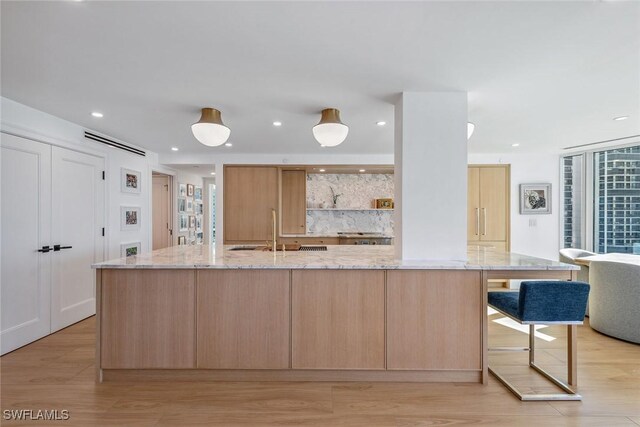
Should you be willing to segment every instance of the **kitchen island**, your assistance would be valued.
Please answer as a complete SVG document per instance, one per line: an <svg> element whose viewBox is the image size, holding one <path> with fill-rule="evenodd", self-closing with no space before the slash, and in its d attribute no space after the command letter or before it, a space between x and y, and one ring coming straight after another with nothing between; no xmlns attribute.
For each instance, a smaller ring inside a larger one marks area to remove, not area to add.
<svg viewBox="0 0 640 427"><path fill-rule="evenodd" d="M272 252L227 248L219 254L206 246L177 246L131 257L96 264L97 282L97 338L96 381L150 379L177 380L394 381L487 382L487 331L486 300L488 279L542 279L574 280L577 266L479 247L469 247L467 261L394 260L393 246L328 246L326 251Z"/></svg>

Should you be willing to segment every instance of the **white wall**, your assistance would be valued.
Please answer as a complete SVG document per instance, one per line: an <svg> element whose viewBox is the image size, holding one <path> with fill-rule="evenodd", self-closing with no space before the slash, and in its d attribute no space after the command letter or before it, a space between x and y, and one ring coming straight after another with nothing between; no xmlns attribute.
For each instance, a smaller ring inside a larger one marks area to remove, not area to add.
<svg viewBox="0 0 640 427"><path fill-rule="evenodd" d="M106 227L105 242L107 259L120 257L120 244L139 241L143 252L150 251L151 227L150 211L151 189L151 166L157 164L158 155L145 149L147 156L143 157L103 145L84 138L85 127L83 127L3 97L0 99L2 116L0 122L0 129L4 132L31 139L102 157L105 159L106 170L105 197L106 214L105 223ZM120 171L124 168L140 171L142 175L141 192L138 196L120 192ZM133 231L120 231L120 206L141 206L141 229ZM119 141L129 145L126 141Z"/></svg>
<svg viewBox="0 0 640 427"><path fill-rule="evenodd" d="M520 154L475 154L469 153L468 158L469 164L511 164L511 252L529 255L548 259L557 260L560 243L560 178L559 153L541 154L526 153ZM524 183L552 183L552 213L548 215L519 215L519 185ZM530 220L534 220L537 225L530 225Z"/></svg>

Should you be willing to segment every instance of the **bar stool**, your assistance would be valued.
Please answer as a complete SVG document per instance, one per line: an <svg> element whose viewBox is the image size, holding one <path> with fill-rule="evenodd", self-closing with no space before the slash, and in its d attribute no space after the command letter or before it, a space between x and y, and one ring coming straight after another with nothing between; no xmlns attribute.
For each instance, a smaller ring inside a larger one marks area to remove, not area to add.
<svg viewBox="0 0 640 427"><path fill-rule="evenodd" d="M531 394L524 394L519 391L501 375L489 366L489 372L493 375L522 401L581 400L582 398L570 385L575 387L577 383L577 325L583 324L590 285L584 282L558 281L523 281L519 292L488 292L488 305L518 323L529 326L529 348L513 347L489 348L489 351L529 351L529 366L567 393ZM535 325L568 325L567 345L568 349L568 384L558 379L537 365L535 361Z"/></svg>

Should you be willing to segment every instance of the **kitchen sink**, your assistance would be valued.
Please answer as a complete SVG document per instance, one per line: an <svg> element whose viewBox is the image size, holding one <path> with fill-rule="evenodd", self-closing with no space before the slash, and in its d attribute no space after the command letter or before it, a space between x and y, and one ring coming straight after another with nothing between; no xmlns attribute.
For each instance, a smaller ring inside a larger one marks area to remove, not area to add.
<svg viewBox="0 0 640 427"><path fill-rule="evenodd" d="M307 246L291 245L294 247L287 247L286 251L327 251L327 246ZM237 246L236 247L230 248L229 251L261 251L270 250L267 246ZM282 250L278 246L278 251Z"/></svg>
<svg viewBox="0 0 640 427"><path fill-rule="evenodd" d="M231 248L230 247L229 251L248 251L255 250L260 246L239 246Z"/></svg>

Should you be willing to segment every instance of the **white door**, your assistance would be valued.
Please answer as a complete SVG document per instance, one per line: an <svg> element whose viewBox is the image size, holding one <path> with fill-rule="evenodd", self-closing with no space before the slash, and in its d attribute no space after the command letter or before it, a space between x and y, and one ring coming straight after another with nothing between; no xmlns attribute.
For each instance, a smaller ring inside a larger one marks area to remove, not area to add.
<svg viewBox="0 0 640 427"><path fill-rule="evenodd" d="M103 260L104 251L102 231L104 224L104 182L102 178L105 161L101 158L57 147L52 147L52 245L60 245L60 249L50 253L52 260L51 304L51 333L95 314L95 271L91 269L91 264Z"/></svg>
<svg viewBox="0 0 640 427"><path fill-rule="evenodd" d="M51 189L50 185L51 169L51 146L44 144L2 133L0 137L1 174L1 216L0 331L0 352L4 354L50 333L50 269L52 252L38 252L42 247L51 245Z"/></svg>

